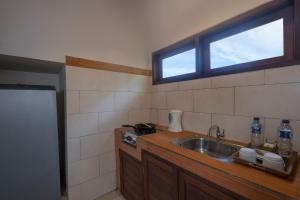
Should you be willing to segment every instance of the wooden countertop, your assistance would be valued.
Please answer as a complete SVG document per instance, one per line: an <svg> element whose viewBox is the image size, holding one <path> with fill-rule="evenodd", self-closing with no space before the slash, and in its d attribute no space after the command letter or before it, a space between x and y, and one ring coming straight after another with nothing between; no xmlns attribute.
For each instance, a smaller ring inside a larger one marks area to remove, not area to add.
<svg viewBox="0 0 300 200"><path fill-rule="evenodd" d="M145 150L157 155L182 168L217 184L250 199L300 199L300 168L299 164L296 170L297 172L293 180L288 180L245 166L235 163L225 163L203 154L179 147L170 142L176 139L190 137L196 134L189 132L171 133L167 131L162 131L158 133L143 136L138 138L137 144L137 148L133 148L121 142L120 141L121 135L124 129L116 129L116 147L125 151L137 159L141 161L141 151Z"/></svg>

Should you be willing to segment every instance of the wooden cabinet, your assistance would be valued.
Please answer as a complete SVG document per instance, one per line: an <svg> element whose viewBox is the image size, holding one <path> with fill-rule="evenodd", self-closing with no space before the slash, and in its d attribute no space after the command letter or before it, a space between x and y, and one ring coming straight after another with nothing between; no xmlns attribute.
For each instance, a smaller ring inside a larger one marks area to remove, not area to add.
<svg viewBox="0 0 300 200"><path fill-rule="evenodd" d="M178 200L178 168L170 163L163 160L153 155L143 151L144 180L145 186L145 200Z"/></svg>
<svg viewBox="0 0 300 200"><path fill-rule="evenodd" d="M127 200L244 200L245 198L238 195L211 182L203 178L199 177L176 166L156 156L145 151L142 154L142 162L140 162L124 152L120 150L120 169L121 191Z"/></svg>
<svg viewBox="0 0 300 200"><path fill-rule="evenodd" d="M129 155L122 151L119 151L120 161L120 181L121 191L124 196L127 200L143 200L144 198L144 187L143 172L142 163L135 159Z"/></svg>
<svg viewBox="0 0 300 200"><path fill-rule="evenodd" d="M179 200L241 200L246 199L215 184L200 177L194 175L188 172L186 172L182 170L179 174Z"/></svg>

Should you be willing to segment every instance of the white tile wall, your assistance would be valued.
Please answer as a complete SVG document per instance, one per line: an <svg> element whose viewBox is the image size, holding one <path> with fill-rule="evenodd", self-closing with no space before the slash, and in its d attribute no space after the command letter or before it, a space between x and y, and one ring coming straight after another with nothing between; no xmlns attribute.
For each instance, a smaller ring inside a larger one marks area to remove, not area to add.
<svg viewBox="0 0 300 200"><path fill-rule="evenodd" d="M117 127L121 127L122 124L127 124L128 122L128 112L122 111L114 111L112 112L105 112L99 113L99 130L102 132L112 131Z"/></svg>
<svg viewBox="0 0 300 200"><path fill-rule="evenodd" d="M144 102L142 106L142 108L146 109L150 109L151 107L151 94L149 91L148 93L144 93Z"/></svg>
<svg viewBox="0 0 300 200"><path fill-rule="evenodd" d="M150 81L149 77L140 76L136 75L131 75L122 73L105 71L98 71L91 69L81 68L68 66L66 71L66 75L67 79L66 83L68 90L89 90L112 91L130 91L128 90L137 91L145 91L149 90L149 85L150 87L149 81Z"/></svg>
<svg viewBox="0 0 300 200"><path fill-rule="evenodd" d="M182 120L183 129L186 130L196 132L200 132L204 133L208 132L209 129L211 124L211 114L201 113L188 112L184 112Z"/></svg>
<svg viewBox="0 0 300 200"><path fill-rule="evenodd" d="M167 107L167 97L165 92L154 92L153 94L152 92L151 99L151 103L152 103L151 107L159 109L166 109Z"/></svg>
<svg viewBox="0 0 300 200"><path fill-rule="evenodd" d="M69 186L71 186L79 184L84 182L88 180L96 177L99 176L99 158L97 157L92 157L94 158L90 158L74 162L69 164L68 169L68 180Z"/></svg>
<svg viewBox="0 0 300 200"><path fill-rule="evenodd" d="M67 116L67 123L68 171L68 180L69 196L70 200L92 200L102 195L115 189L115 163L114 140L113 130L123 124L132 123L145 122L150 120L151 95L150 94L151 78L143 76L89 69L80 68L67 66L66 72L67 92L66 98Z"/></svg>
<svg viewBox="0 0 300 200"><path fill-rule="evenodd" d="M235 102L235 106L236 114L250 116L257 115L276 118L287 118L300 120L300 83L296 83L294 84L288 84L268 85L258 86L240 87L236 88Z"/></svg>
<svg viewBox="0 0 300 200"><path fill-rule="evenodd" d="M216 124L220 126L223 131L224 128L226 138L230 139L247 143L250 141L250 123L251 125L253 119L250 117L235 116L221 115L213 114L212 117L212 124Z"/></svg>
<svg viewBox="0 0 300 200"><path fill-rule="evenodd" d="M177 91L175 92L168 92L167 95L167 103L168 109L179 109L185 111L192 111L193 109L193 92L191 91Z"/></svg>
<svg viewBox="0 0 300 200"><path fill-rule="evenodd" d="M291 118L291 124L295 131L294 146L296 150L300 151L300 66L295 66L223 76L168 84L156 85L149 88L152 78L105 71L67 67L66 73L67 81L67 122L69 173L69 191L71 199L79 200L86 200L93 199L115 188L114 140L113 133L113 128L126 122L131 123L150 120L162 125L168 126L168 115L169 109L179 108L185 111L183 115L183 129L199 132L206 132L212 124L217 124L226 130L226 137L235 140L249 142L249 128L253 116L261 116L266 137L276 137L276 130L280 123L280 118Z"/></svg>
<svg viewBox="0 0 300 200"><path fill-rule="evenodd" d="M114 148L114 137L113 132L106 132L108 133L103 133L99 134L86 136L81 138L81 157L82 159L95 156L108 152L112 151Z"/></svg>
<svg viewBox="0 0 300 200"><path fill-rule="evenodd" d="M141 92L145 92L150 91L151 78L146 76L136 75L128 75L130 76L129 81L129 89L130 91Z"/></svg>
<svg viewBox="0 0 300 200"><path fill-rule="evenodd" d="M185 81L178 83L179 87L179 90L193 90L200 89L211 88L211 79L209 78L205 78L203 79L199 79L187 81Z"/></svg>
<svg viewBox="0 0 300 200"><path fill-rule="evenodd" d="M80 112L83 113L99 112L112 111L114 110L114 93L110 92L87 91L86 91L80 91Z"/></svg>
<svg viewBox="0 0 300 200"><path fill-rule="evenodd" d="M69 163L74 162L80 160L80 154L81 156L80 148L81 150L80 143L80 138L71 138L73 139L68 139L68 143L67 141L68 147L68 161Z"/></svg>
<svg viewBox="0 0 300 200"><path fill-rule="evenodd" d="M104 193L101 191L103 190L102 187L104 180L100 176L96 178L92 180L91 180L88 182L82 184L81 187L81 192L82 200L93 200L100 196L102 196Z"/></svg>
<svg viewBox="0 0 300 200"><path fill-rule="evenodd" d="M110 172L112 173L108 173L102 176L100 176L88 182L83 183L81 186L81 199L84 200L93 200L98 197L104 195L104 194L113 190L114 190L115 186L115 172Z"/></svg>
<svg viewBox="0 0 300 200"><path fill-rule="evenodd" d="M169 83L171 84L166 84L156 85L152 87L152 91L154 92L161 91L177 91L179 88L179 84L177 83Z"/></svg>
<svg viewBox="0 0 300 200"><path fill-rule="evenodd" d="M150 112L150 121L153 123L157 124L158 122L158 111L154 109L151 109Z"/></svg>
<svg viewBox="0 0 300 200"><path fill-rule="evenodd" d="M70 187L68 190L69 198L67 199L72 200L81 200L80 185L75 185L77 186Z"/></svg>
<svg viewBox="0 0 300 200"><path fill-rule="evenodd" d="M67 101L66 104L67 114L74 114L79 113L79 91L67 91L66 94Z"/></svg>
<svg viewBox="0 0 300 200"><path fill-rule="evenodd" d="M259 71L251 72L234 74L230 75L213 77L212 80L212 87L215 88L227 87L240 86L259 85L265 84L264 83L264 71L262 70Z"/></svg>
<svg viewBox="0 0 300 200"><path fill-rule="evenodd" d="M110 152L114 150L115 148L114 137L114 133L112 132L107 132L100 134L100 140L99 149L100 147L99 151L101 155L102 154Z"/></svg>
<svg viewBox="0 0 300 200"><path fill-rule="evenodd" d="M168 126L169 124L168 116L169 112L168 110L158 110L158 124L165 126Z"/></svg>
<svg viewBox="0 0 300 200"><path fill-rule="evenodd" d="M140 109L145 106L145 93L135 92L117 92L115 95L115 109L118 110L127 110Z"/></svg>
<svg viewBox="0 0 300 200"><path fill-rule="evenodd" d="M66 86L67 90L97 90L98 88L98 84L100 77L99 78L99 73L92 69L89 69L74 67L67 66L66 71Z"/></svg>
<svg viewBox="0 0 300 200"><path fill-rule="evenodd" d="M207 132L207 128L216 123L226 130L226 138L244 142L250 142L250 125L254 116L260 116L263 124L266 137L277 137L277 128L280 124L280 119L285 118L291 119L291 124L295 131L294 142L294 146L296 150L300 151L300 65L273 69L228 75L195 80L152 86L151 119L161 125L168 125L168 115L169 109L180 108L185 111L183 115L183 129L198 132ZM187 94L192 91L193 101L190 101L189 95L183 95L184 91ZM189 108L194 105L192 109Z"/></svg>
<svg viewBox="0 0 300 200"><path fill-rule="evenodd" d="M115 151L113 151L100 155L100 175L104 175L108 173L113 172L116 170L116 164Z"/></svg>
<svg viewBox="0 0 300 200"><path fill-rule="evenodd" d="M278 136L278 129L281 123L281 120L279 119L275 119L267 118L265 119L264 134L265 138L274 139L276 140Z"/></svg>
<svg viewBox="0 0 300 200"><path fill-rule="evenodd" d="M148 121L149 121L150 117L150 110L148 109L144 110L135 110L129 111L129 123L131 124L135 124L140 122L144 122L144 123Z"/></svg>
<svg viewBox="0 0 300 200"><path fill-rule="evenodd" d="M82 159L99 155L100 154L100 150L101 138L101 134L95 134L97 135L92 135L86 136L81 138L81 157Z"/></svg>
<svg viewBox="0 0 300 200"><path fill-rule="evenodd" d="M115 109L118 110L129 110L133 108L133 104L132 102L134 99L133 95L131 95L131 93L127 91L128 92L119 92L115 93Z"/></svg>
<svg viewBox="0 0 300 200"><path fill-rule="evenodd" d="M106 91L126 90L128 87L128 78L126 75L118 73L112 73L108 71L97 71L94 73L98 74L97 79L97 90ZM118 88L117 90L117 86L119 86ZM121 86L122 85L124 86Z"/></svg>
<svg viewBox="0 0 300 200"><path fill-rule="evenodd" d="M265 77L265 83L268 84L283 83L287 83L300 82L300 65L295 66L281 68L278 68L266 70Z"/></svg>
<svg viewBox="0 0 300 200"><path fill-rule="evenodd" d="M98 133L98 114L96 113L90 113L86 114L76 114L68 115L67 118L67 132L68 138L84 136L85 135L93 134Z"/></svg>
<svg viewBox="0 0 300 200"><path fill-rule="evenodd" d="M194 92L194 103L195 105L194 110L197 112L213 113L224 114L233 114L234 112L234 89L232 88L220 88L216 89L210 89L198 90Z"/></svg>

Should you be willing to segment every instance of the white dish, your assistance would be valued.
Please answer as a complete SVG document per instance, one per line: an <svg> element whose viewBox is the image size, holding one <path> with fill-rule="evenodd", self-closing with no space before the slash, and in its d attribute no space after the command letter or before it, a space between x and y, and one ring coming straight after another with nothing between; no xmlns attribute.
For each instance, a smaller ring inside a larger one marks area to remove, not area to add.
<svg viewBox="0 0 300 200"><path fill-rule="evenodd" d="M241 148L239 152L239 157L243 160L250 161L248 162L256 163L256 151L254 149L248 148Z"/></svg>
<svg viewBox="0 0 300 200"><path fill-rule="evenodd" d="M282 157L277 154L269 152L267 153L265 153L263 157L263 166L265 166L265 167L280 171L283 171L284 169L285 164L283 159L282 158Z"/></svg>

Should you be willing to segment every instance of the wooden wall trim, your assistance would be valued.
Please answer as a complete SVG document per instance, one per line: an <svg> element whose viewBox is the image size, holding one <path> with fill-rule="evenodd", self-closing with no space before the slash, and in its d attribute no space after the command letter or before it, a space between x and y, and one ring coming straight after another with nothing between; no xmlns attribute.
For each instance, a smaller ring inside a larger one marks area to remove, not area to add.
<svg viewBox="0 0 300 200"><path fill-rule="evenodd" d="M101 70L111 71L116 72L126 73L131 74L148 76L152 76L152 71L150 70L133 67L122 65L104 62L92 60L81 58L69 56L66 56L65 64L71 66L86 68Z"/></svg>

